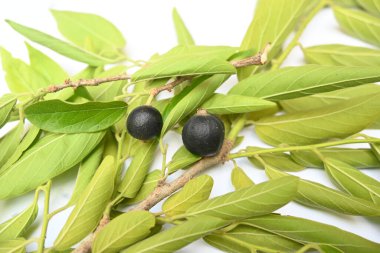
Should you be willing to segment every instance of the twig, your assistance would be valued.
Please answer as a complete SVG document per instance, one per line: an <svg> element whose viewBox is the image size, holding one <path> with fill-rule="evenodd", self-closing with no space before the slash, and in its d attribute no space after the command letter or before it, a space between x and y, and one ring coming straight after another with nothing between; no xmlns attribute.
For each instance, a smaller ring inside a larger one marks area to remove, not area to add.
<svg viewBox="0 0 380 253"><path fill-rule="evenodd" d="M244 59L238 60L231 62L232 65L237 68L249 66L254 65L263 65L267 62L268 56L269 50L270 52L271 45L269 42L262 51L255 55Z"/></svg>

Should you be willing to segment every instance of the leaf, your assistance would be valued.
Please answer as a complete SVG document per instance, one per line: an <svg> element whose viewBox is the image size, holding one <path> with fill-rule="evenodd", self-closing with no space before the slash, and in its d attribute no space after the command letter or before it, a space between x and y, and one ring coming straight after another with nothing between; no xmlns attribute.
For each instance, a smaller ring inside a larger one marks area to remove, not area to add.
<svg viewBox="0 0 380 253"><path fill-rule="evenodd" d="M77 243L85 237L94 229L95 229L110 198L113 192L114 179L115 175L114 164L114 158L111 156L106 156L103 160L94 176L80 197L77 203L54 243L54 248L58 250L64 250Z"/></svg>
<svg viewBox="0 0 380 253"><path fill-rule="evenodd" d="M118 190L124 197L128 198L132 198L136 196L142 186L149 169L154 158L155 151L158 143L157 140L154 140L146 143L140 142L135 154L119 187Z"/></svg>
<svg viewBox="0 0 380 253"><path fill-rule="evenodd" d="M356 98L336 104L304 112L299 112L278 116L264 118L256 122L256 132L262 140L271 145L277 145L284 143L291 145L304 145L322 142L331 138L344 138L363 130L380 117L380 93L376 93L370 95Z"/></svg>
<svg viewBox="0 0 380 253"><path fill-rule="evenodd" d="M346 253L373 253L378 252L380 248L380 244L373 242L359 236L333 226L309 220L291 216L284 216L273 214L264 216L251 218L240 222L242 224L255 227L304 244L316 244L333 246Z"/></svg>
<svg viewBox="0 0 380 253"><path fill-rule="evenodd" d="M348 164L338 160L330 158L326 158L324 161L326 171L327 171L329 176L337 183L339 187L348 193L352 195L372 202L380 206L380 182L365 174L359 171L353 167Z"/></svg>
<svg viewBox="0 0 380 253"><path fill-rule="evenodd" d="M25 113L28 120L33 124L46 131L62 133L72 133L95 132L108 128L121 119L126 112L127 104L121 101L105 102L90 102L82 104L73 104L64 102L60 100L51 100L47 101L38 102L26 108Z"/></svg>
<svg viewBox="0 0 380 253"><path fill-rule="evenodd" d="M191 219L181 224L164 231L156 234L142 241L141 241L122 251L122 253L143 253L147 252L152 253L167 253L174 252L179 249L204 236L213 231L226 225L228 223L221 219L215 217L205 216L200 216L195 219Z"/></svg>
<svg viewBox="0 0 380 253"><path fill-rule="evenodd" d="M160 135L163 135L172 127L198 108L201 104L207 100L214 92L228 77L227 75L216 75L209 77L202 77L197 79L192 82L191 86L186 87L182 92L174 97L169 103L164 111L163 116L164 121L162 130Z"/></svg>
<svg viewBox="0 0 380 253"><path fill-rule="evenodd" d="M253 181L248 177L242 169L238 167L234 167L231 173L231 181L235 189L235 190L239 190L245 188L255 185Z"/></svg>
<svg viewBox="0 0 380 253"><path fill-rule="evenodd" d="M144 67L137 71L132 76L132 82L163 78L181 76L194 76L201 75L224 74L234 74L236 71L235 67L227 61L212 55L199 53L196 51L190 50L197 46L193 46L176 54L172 53L167 56L162 56L156 60L151 62ZM230 51L230 48L226 49Z"/></svg>
<svg viewBox="0 0 380 253"><path fill-rule="evenodd" d="M368 149L336 148L325 148L323 149L319 149L319 151L324 157L339 160L352 166L358 168L376 168L380 167L380 163L379 161L371 150L372 149ZM323 163L319 157L312 151L304 150L306 151L299 151L291 152L291 156L293 160L302 165L309 168L323 168Z"/></svg>
<svg viewBox="0 0 380 253"><path fill-rule="evenodd" d="M208 215L225 219L233 220L267 214L285 205L292 200L297 190L298 180L294 177L289 177L266 182L245 188L220 196L207 200L193 206L187 210L186 215L189 216Z"/></svg>
<svg viewBox="0 0 380 253"><path fill-rule="evenodd" d="M47 34L9 20L5 21L15 30L27 38L37 43L47 47L56 52L77 61L86 63L92 66L100 66L120 61L122 59L109 59L95 54L85 50L53 37Z"/></svg>
<svg viewBox="0 0 380 253"><path fill-rule="evenodd" d="M273 108L277 106L275 103L258 98L246 96L229 94L228 95L220 94L215 94L200 107L206 109L209 113L216 114L228 114L245 113L263 110L269 108Z"/></svg>
<svg viewBox="0 0 380 253"><path fill-rule="evenodd" d="M188 181L190 182L186 183L183 189L171 196L163 203L162 208L163 212L168 216L172 216L179 215L184 213L191 207L199 203L208 199L210 195L213 185L213 178L207 175L203 175Z"/></svg>
<svg viewBox="0 0 380 253"><path fill-rule="evenodd" d="M346 33L357 38L367 42L375 45L380 46L380 38L378 35L380 32L380 19L367 13L363 11L352 9L345 8L334 6L333 9L335 17L339 24L341 29Z"/></svg>
<svg viewBox="0 0 380 253"><path fill-rule="evenodd" d="M22 212L17 215L11 219L1 224L0 225L0 242L2 241L15 239L18 237L23 236L24 232L30 227L35 220L37 216L38 210L38 193L36 193L34 199L33 203Z"/></svg>
<svg viewBox="0 0 380 253"><path fill-rule="evenodd" d="M5 94L1 97L0 98L0 128L5 125L6 121L7 122L11 112L17 101L17 97L15 95L11 94Z"/></svg>
<svg viewBox="0 0 380 253"><path fill-rule="evenodd" d="M93 246L92 251L94 253L110 253L117 252L122 249L132 244L141 240L146 237L151 233L151 229L155 226L155 217L152 213L145 211L130 211L119 216L113 220L102 230L96 235Z"/></svg>
<svg viewBox="0 0 380 253"><path fill-rule="evenodd" d="M235 253L252 253L252 250L234 241L230 240L222 235L212 234L203 238L204 241L210 245L224 252Z"/></svg>
<svg viewBox="0 0 380 253"><path fill-rule="evenodd" d="M193 154L186 149L185 146L181 146L174 154L171 161L168 164L168 173L170 174L180 169L185 169L190 165L200 160L202 158L198 156Z"/></svg>
<svg viewBox="0 0 380 253"><path fill-rule="evenodd" d="M252 50L252 56L264 48L266 44L271 43L271 49L268 57L268 61L274 58L281 50L282 45L295 28L300 18L309 7L315 4L315 1L303 0L260 0L255 9L254 17L245 35L240 47L240 51L248 50ZM248 67L242 68L238 71L239 80L242 80L254 74L260 68L256 66L252 66Z"/></svg>
<svg viewBox="0 0 380 253"><path fill-rule="evenodd" d="M24 238L17 238L17 239L2 241L0 241L0 253L24 253L26 252L25 245L26 247L26 242Z"/></svg>
<svg viewBox="0 0 380 253"><path fill-rule="evenodd" d="M356 3L360 0L333 0L334 5L335 4L339 4L343 6L352 7L358 7L358 3Z"/></svg>
<svg viewBox="0 0 380 253"><path fill-rule="evenodd" d="M380 81L380 73L378 67L369 67L331 66L309 65L295 67L288 67L262 73L255 75L244 80L235 85L229 92L229 94L242 95L256 97L273 101L283 100L312 95L313 94L325 92L356 86L367 83Z"/></svg>
<svg viewBox="0 0 380 253"><path fill-rule="evenodd" d="M0 176L0 199L6 199L18 196L35 188L76 165L94 149L104 136L103 132L96 133L76 134L49 134L37 141L31 148L24 152L20 159L16 162Z"/></svg>
<svg viewBox="0 0 380 253"><path fill-rule="evenodd" d="M176 8L173 8L172 14L173 22L175 27L177 38L178 44L187 46L188 45L193 45L195 44L193 39L184 22L178 12Z"/></svg>
<svg viewBox="0 0 380 253"><path fill-rule="evenodd" d="M98 55L112 59L116 59L123 55L122 49L124 48L126 43L121 32L110 22L102 17L94 14L83 13L67 11L51 10L52 13L57 23L58 28L62 35L79 47L92 52Z"/></svg>
<svg viewBox="0 0 380 253"><path fill-rule="evenodd" d="M376 15L380 15L380 5L378 1L374 0L355 0L359 5L367 11L371 13L372 14Z"/></svg>
<svg viewBox="0 0 380 253"><path fill-rule="evenodd" d="M350 215L371 216L380 216L380 207L371 202L354 197L342 192L327 187L321 184L307 180L299 179L298 191L295 197L295 201L307 206L314 207L327 210L331 210L336 212ZM283 177L289 177L289 174L275 169L267 165L266 169L266 173L270 179L277 179Z"/></svg>
<svg viewBox="0 0 380 253"><path fill-rule="evenodd" d="M143 184L135 197L131 199L129 199L123 202L124 203L128 205L135 204L140 202L144 200L156 187L158 183L161 178L161 171L159 170L155 170L151 172L146 176L146 177Z"/></svg>
<svg viewBox="0 0 380 253"><path fill-rule="evenodd" d="M320 45L306 48L302 48L305 58L307 63L314 64L326 65L341 66L380 66L380 50L362 47L344 45L340 44L328 44L324 45Z"/></svg>
<svg viewBox="0 0 380 253"><path fill-rule="evenodd" d="M15 152L19 144L22 139L24 130L24 126L23 122L19 122L17 126L13 128L13 129L0 139L0 147L1 145L0 154L0 166L2 166L6 163L8 158Z"/></svg>

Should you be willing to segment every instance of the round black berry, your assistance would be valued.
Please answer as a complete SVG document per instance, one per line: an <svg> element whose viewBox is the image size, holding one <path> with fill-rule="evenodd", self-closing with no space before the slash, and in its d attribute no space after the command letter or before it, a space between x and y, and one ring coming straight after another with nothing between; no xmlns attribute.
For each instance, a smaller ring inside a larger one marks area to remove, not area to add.
<svg viewBox="0 0 380 253"><path fill-rule="evenodd" d="M221 120L215 116L206 114L197 114L189 119L185 125L182 132L182 139L185 147L192 153L203 157L208 156L213 156L217 154L221 148L224 140L224 126Z"/></svg>
<svg viewBox="0 0 380 253"><path fill-rule="evenodd" d="M127 129L130 135L137 139L144 140L148 140L159 135L161 131L163 124L162 116L158 110L153 107L149 106L139 106L131 111L128 117L127 122Z"/></svg>

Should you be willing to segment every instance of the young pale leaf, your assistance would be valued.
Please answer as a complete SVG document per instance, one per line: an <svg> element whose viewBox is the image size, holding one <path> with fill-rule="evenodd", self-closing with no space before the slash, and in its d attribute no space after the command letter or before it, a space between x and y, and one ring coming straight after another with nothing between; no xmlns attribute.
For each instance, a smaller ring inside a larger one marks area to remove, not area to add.
<svg viewBox="0 0 380 253"><path fill-rule="evenodd" d="M343 6L352 7L358 7L358 0L333 0L333 3L338 4Z"/></svg>
<svg viewBox="0 0 380 253"><path fill-rule="evenodd" d="M174 154L171 161L169 162L168 167L168 173L172 173L180 169L184 169L188 166L196 162L202 158L198 156L191 153L183 146L181 146Z"/></svg>
<svg viewBox="0 0 380 253"><path fill-rule="evenodd" d="M355 0L359 5L367 11L375 15L380 15L380 2L376 0Z"/></svg>
<svg viewBox="0 0 380 253"><path fill-rule="evenodd" d="M238 167L234 167L231 173L231 181L235 189L235 190L239 190L245 188L255 185L253 181L248 177L242 169Z"/></svg>
<svg viewBox="0 0 380 253"><path fill-rule="evenodd" d="M329 176L337 183L340 188L352 195L375 203L380 206L380 182L365 174L359 171L355 168L344 162L334 159L330 158L326 158L324 161L326 171L327 171Z"/></svg>
<svg viewBox="0 0 380 253"><path fill-rule="evenodd" d="M210 215L216 217L232 220L267 214L272 212L285 205L294 198L297 191L298 180L294 177L289 177L266 182L245 188L220 196L207 200L195 205L187 210L187 216Z"/></svg>
<svg viewBox="0 0 380 253"><path fill-rule="evenodd" d="M78 200L76 205L54 243L54 248L58 250L64 250L77 243L90 233L96 227L109 200L112 195L114 182L115 173L114 158L111 156L106 156L103 160L96 173Z"/></svg>
<svg viewBox="0 0 380 253"><path fill-rule="evenodd" d="M299 179L298 189L295 198L296 201L304 205L333 211L344 214L366 216L380 216L380 206L376 205L371 202L358 198L314 182L307 180ZM275 169L269 166L266 167L266 172L269 178L274 179L289 176L289 174Z"/></svg>
<svg viewBox="0 0 380 253"><path fill-rule="evenodd" d="M121 101L105 102L90 102L82 104L73 104L64 102L60 100L50 100L48 101L44 101L38 102L26 108L25 113L28 120L33 124L46 131L62 133L73 133L94 132L106 129L114 124L121 119L126 112L127 104Z"/></svg>
<svg viewBox="0 0 380 253"><path fill-rule="evenodd" d="M327 245L335 247L345 253L372 253L379 252L380 248L380 244L368 240L359 236L330 225L296 217L288 216L284 216L273 214L252 218L239 222L245 225L252 226L303 244Z"/></svg>
<svg viewBox="0 0 380 253"><path fill-rule="evenodd" d="M26 251L25 247L26 245L27 244L25 239L23 238L18 238L16 239L0 241L0 253L25 253Z"/></svg>
<svg viewBox="0 0 380 253"><path fill-rule="evenodd" d="M356 86L367 83L380 81L380 74L378 68L369 66L365 67L335 66L306 65L297 67L288 67L262 73L255 75L244 80L235 85L228 93L232 94L250 96L275 101L283 100L312 95L313 94L326 92Z"/></svg>
<svg viewBox="0 0 380 253"><path fill-rule="evenodd" d="M168 216L173 216L185 213L189 208L199 203L208 199L210 195L213 185L213 178L207 175L203 175L189 181L184 187L184 188L177 193L171 196L163 203L162 208L163 212Z"/></svg>
<svg viewBox="0 0 380 253"><path fill-rule="evenodd" d="M278 145L282 144L295 145L304 145L322 142L331 138L344 138L361 131L377 120L380 116L380 93L376 93L370 95L356 98L336 104L304 112L298 112L284 115L264 118L258 121L256 125L256 132L262 140L271 145Z"/></svg>
<svg viewBox="0 0 380 253"><path fill-rule="evenodd" d="M92 253L111 253L118 252L122 249L127 247L132 244L141 240L146 237L151 233L151 229L155 226L155 217L152 213L145 211L131 211L121 215L114 219L102 230L96 235L92 249Z"/></svg>
<svg viewBox="0 0 380 253"><path fill-rule="evenodd" d="M7 122L10 114L17 101L17 97L13 94L4 94L0 99L0 128Z"/></svg>
<svg viewBox="0 0 380 253"><path fill-rule="evenodd" d="M82 13L67 11L51 10L52 13L57 23L58 28L62 35L79 47L110 59L116 59L123 56L122 48L123 49L126 43L121 32L110 22L102 17L94 14Z"/></svg>
<svg viewBox="0 0 380 253"><path fill-rule="evenodd" d="M124 197L129 198L134 198L139 191L144 181L154 157L155 151L158 143L157 140L155 140L145 143L140 143L138 147L130 165L128 168L126 173L118 189L118 191L122 193Z"/></svg>
<svg viewBox="0 0 380 253"><path fill-rule="evenodd" d="M270 108L274 108L277 106L275 103L258 98L248 96L228 94L229 95L219 94L215 94L200 107L206 109L209 113L216 114L227 114L246 113L263 110Z"/></svg>
<svg viewBox="0 0 380 253"><path fill-rule="evenodd" d="M176 8L174 8L172 14L173 21L175 28L177 36L177 40L179 45L184 45L186 46L195 44L193 39L190 33L181 17L178 12Z"/></svg>
<svg viewBox="0 0 380 253"><path fill-rule="evenodd" d="M169 229L162 232L156 234L148 238L133 245L125 250L121 251L123 253L169 253L173 252L208 234L213 231L218 229L228 224L229 223L221 219L215 217L205 216L201 216L194 219L191 219L181 224Z"/></svg>
<svg viewBox="0 0 380 253"><path fill-rule="evenodd" d="M85 50L53 37L47 34L9 20L5 21L15 30L27 38L37 43L47 47L51 49L60 54L75 60L86 63L92 66L102 66L110 63L114 63L122 59L111 59L100 56Z"/></svg>
<svg viewBox="0 0 380 253"><path fill-rule="evenodd" d="M4 136L0 139L0 147L1 145L0 154L0 166L3 166L7 161L14 153L16 151L19 144L22 139L24 132L24 124L25 123L21 122L20 123Z"/></svg>
<svg viewBox="0 0 380 253"><path fill-rule="evenodd" d="M156 187L158 183L161 178L161 171L159 170L155 170L151 172L150 172L146 177L143 184L135 197L131 199L129 199L123 202L124 203L128 205L134 204L140 202L146 198Z"/></svg>
<svg viewBox="0 0 380 253"><path fill-rule="evenodd" d="M7 169L0 177L0 199L6 199L18 196L35 188L76 165L94 149L102 139L104 135L103 131L98 133L72 134L53 134L47 135L34 144L31 148L24 152L20 159Z"/></svg>
<svg viewBox="0 0 380 253"><path fill-rule="evenodd" d="M380 32L380 19L367 13L363 11L335 6L333 8L335 17L337 20L342 30L348 34L355 37L372 44L379 46L380 44L380 38L378 35Z"/></svg>

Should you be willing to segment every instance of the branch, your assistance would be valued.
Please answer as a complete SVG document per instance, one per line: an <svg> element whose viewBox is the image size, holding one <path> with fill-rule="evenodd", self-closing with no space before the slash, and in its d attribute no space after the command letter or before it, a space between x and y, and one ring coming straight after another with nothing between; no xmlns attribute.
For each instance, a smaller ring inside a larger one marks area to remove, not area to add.
<svg viewBox="0 0 380 253"><path fill-rule="evenodd" d="M270 52L271 45L269 42L262 51L255 55L244 59L238 60L231 62L232 65L237 68L249 66L254 65L263 65L267 62L268 56L269 50Z"/></svg>

